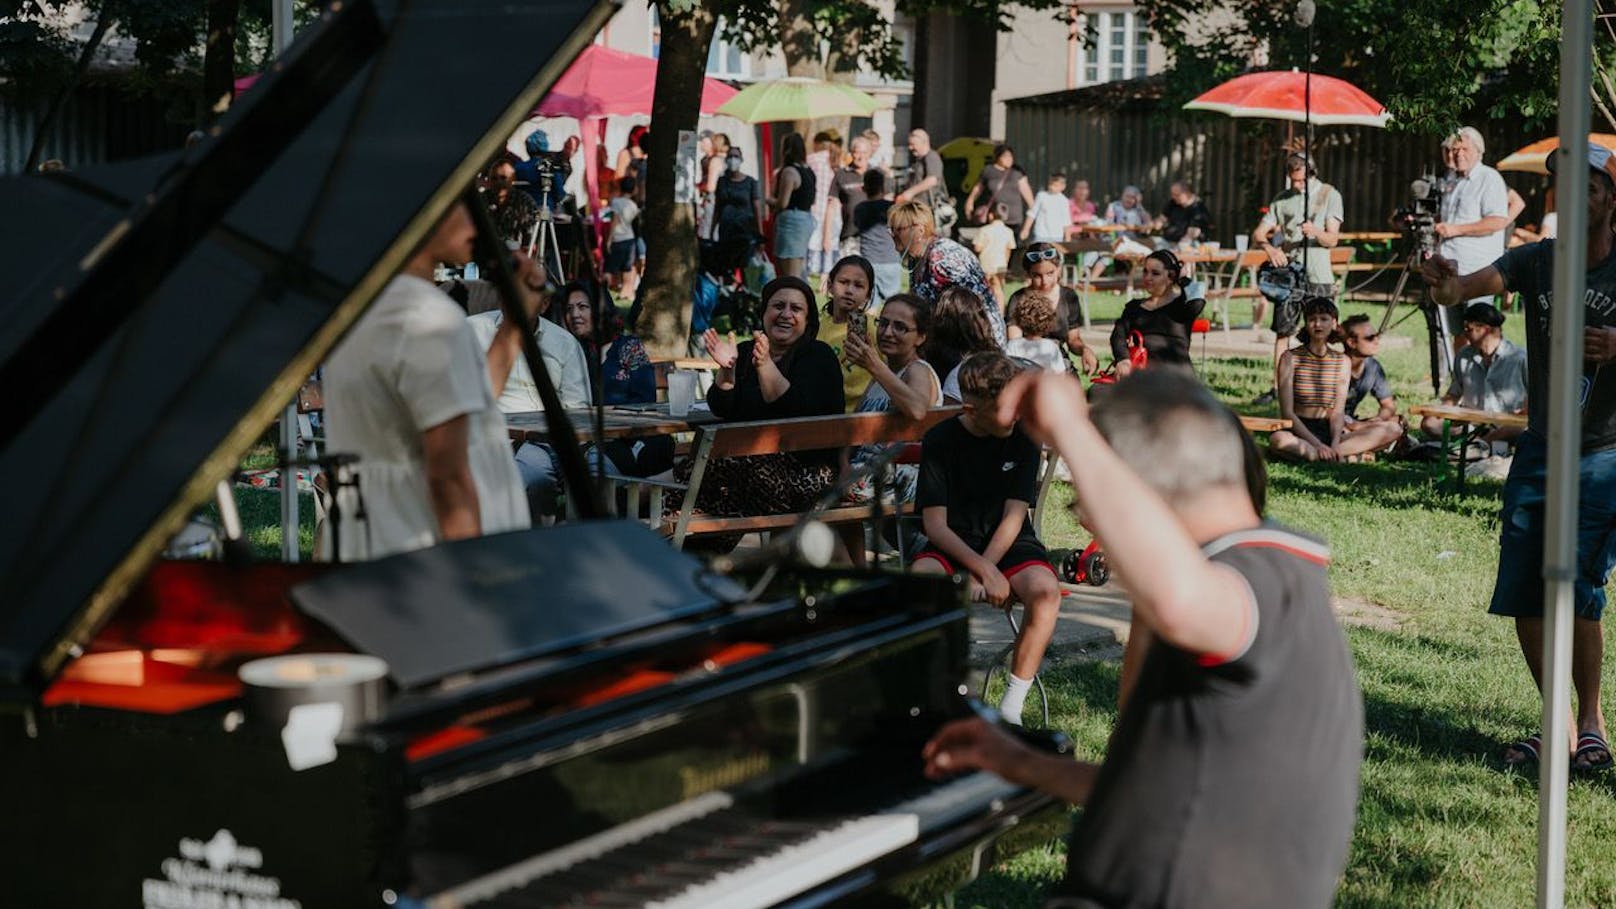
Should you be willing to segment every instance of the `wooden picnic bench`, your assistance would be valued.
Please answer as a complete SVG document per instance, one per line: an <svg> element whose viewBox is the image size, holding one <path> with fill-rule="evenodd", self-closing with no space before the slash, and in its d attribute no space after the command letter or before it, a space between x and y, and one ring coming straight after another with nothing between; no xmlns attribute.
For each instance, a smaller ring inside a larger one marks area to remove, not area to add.
<svg viewBox="0 0 1616 909"><path fill-rule="evenodd" d="M688 485L661 480L624 478L613 482L626 491L627 514L639 515L641 502L648 504L647 523L668 537L680 549L689 537L728 533L768 532L790 528L802 515L798 513L735 516L707 515L695 509L709 465L714 458L752 456L780 452L795 452L919 441L931 427L962 412L962 408L955 406L932 409L919 421L897 413L848 414L750 422L720 422L695 427L695 439L690 449L693 463ZM869 504L834 505L817 516L828 525L863 522L872 516ZM665 515L663 506L669 490L685 493L679 512ZM912 512L913 504L899 504L898 512Z"/></svg>
<svg viewBox="0 0 1616 909"><path fill-rule="evenodd" d="M1468 443L1488 427L1517 428L1524 429L1528 424L1528 416L1523 413L1493 412L1454 405L1437 403L1411 406L1408 413L1414 417L1433 417L1443 421L1441 456L1439 460L1440 471L1445 474L1456 446L1459 461L1456 467L1456 491L1462 495L1464 489L1466 468L1468 464Z"/></svg>

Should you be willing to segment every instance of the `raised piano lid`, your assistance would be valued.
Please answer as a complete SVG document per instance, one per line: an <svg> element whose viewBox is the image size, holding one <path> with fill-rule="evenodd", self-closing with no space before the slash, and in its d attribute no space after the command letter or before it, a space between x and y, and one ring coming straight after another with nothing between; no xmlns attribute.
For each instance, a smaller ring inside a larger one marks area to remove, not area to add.
<svg viewBox="0 0 1616 909"><path fill-rule="evenodd" d="M713 610L725 601L744 598L744 588L728 578L708 575L698 559L672 548L653 530L636 521L599 521L534 529L451 543L330 572L292 589L293 603L326 624L359 650L385 659L393 680L408 689L457 675L542 657Z"/></svg>
<svg viewBox="0 0 1616 909"><path fill-rule="evenodd" d="M32 176L0 180L11 231L29 238L6 247L20 290L0 302L0 376L60 356L74 365L57 383L11 383L0 432L0 477L5 477L5 518L0 523L0 703L28 703L109 614L185 519L235 467L305 378L403 263L415 245L616 8L611 0L373 0L380 34L368 43L333 39L355 3L303 31L283 62L242 97L212 140L168 159L79 172L61 180ZM187 247L184 233L207 207L207 191L232 185L231 136L267 136L279 128L288 134L284 149L253 173L204 237ZM118 261L124 245L152 252L133 268L126 286L155 288L114 306L87 306L78 291L108 277L97 270ZM311 75L325 77L335 94L298 129L298 95L310 91ZM176 195L181 188L180 216L154 230L146 215ZM94 312L97 329L64 335L62 313ZM350 71L299 54L315 47L334 48L353 62ZM151 262L172 262L154 277ZM153 234L176 238L168 249Z"/></svg>

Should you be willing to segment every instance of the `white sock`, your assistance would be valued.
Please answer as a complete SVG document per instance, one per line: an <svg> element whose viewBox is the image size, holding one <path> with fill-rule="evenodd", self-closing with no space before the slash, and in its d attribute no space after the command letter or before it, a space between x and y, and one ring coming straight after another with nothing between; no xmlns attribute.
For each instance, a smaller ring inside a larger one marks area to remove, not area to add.
<svg viewBox="0 0 1616 909"><path fill-rule="evenodd" d="M1012 674L1007 673L1007 680L1005 692L998 708L999 712L1005 721L1017 725L1022 725L1022 711L1025 700L1032 684L1031 680L1026 680L1019 678Z"/></svg>

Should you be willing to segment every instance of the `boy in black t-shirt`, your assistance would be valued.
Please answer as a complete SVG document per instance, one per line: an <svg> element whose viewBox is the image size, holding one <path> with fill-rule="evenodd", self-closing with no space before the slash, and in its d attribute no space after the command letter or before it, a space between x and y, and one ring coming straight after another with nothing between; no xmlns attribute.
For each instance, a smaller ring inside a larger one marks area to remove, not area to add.
<svg viewBox="0 0 1616 909"><path fill-rule="evenodd" d="M929 544L913 561L916 572L970 573L972 598L1003 606L1013 597L1025 605L1025 620L1017 640L1005 694L998 708L1007 721L1020 725L1022 705L1054 631L1061 595L1055 573L1027 518L1036 496L1040 448L1018 429L1014 419L1001 419L996 397L1020 370L1008 356L994 352L973 355L959 370L964 413L931 429L924 437L917 498Z"/></svg>

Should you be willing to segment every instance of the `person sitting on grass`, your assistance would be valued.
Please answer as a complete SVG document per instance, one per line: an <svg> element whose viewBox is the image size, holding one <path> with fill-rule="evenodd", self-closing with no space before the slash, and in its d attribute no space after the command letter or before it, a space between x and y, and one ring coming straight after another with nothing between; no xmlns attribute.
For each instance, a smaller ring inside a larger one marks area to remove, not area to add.
<svg viewBox="0 0 1616 909"><path fill-rule="evenodd" d="M922 748L926 776L937 779L980 769L1082 806L1068 841L1065 876L1049 893L1047 907L1239 906L1245 909L1322 909L1333 904L1351 844L1363 746L1363 706L1345 636L1331 608L1325 545L1260 519L1243 432L1236 416L1187 372L1146 370L1117 383L1091 414L1077 379L1047 374L1022 375L998 396L999 424L1019 423L1033 438L1048 443L1072 467L1074 495L1130 597L1148 641L1100 765L1034 749L980 716L948 723Z"/></svg>
<svg viewBox="0 0 1616 909"><path fill-rule="evenodd" d="M1024 623L1017 638L1005 692L998 709L1007 721L1020 725L1024 701L1054 631L1062 595L1048 555L1027 518L1036 497L1040 447L1017 428L1013 410L1002 410L997 402L1000 393L1020 371L1014 362L1000 352L973 355L960 368L960 384L965 412L934 427L924 435L916 503L922 514L927 546L912 560L915 572L969 573L972 599L1003 607L1014 599L1025 605Z"/></svg>
<svg viewBox="0 0 1616 909"><path fill-rule="evenodd" d="M1348 454L1342 447L1345 425L1345 404L1350 375L1350 365L1346 355L1329 347L1337 328L1338 312L1333 302L1324 297L1312 297L1303 301L1303 344L1285 351L1279 361L1279 400L1282 419L1290 420L1290 428L1276 431L1270 437L1270 452L1295 460L1316 461L1339 461Z"/></svg>
<svg viewBox="0 0 1616 909"><path fill-rule="evenodd" d="M1345 408L1344 434L1349 437L1362 436L1362 441L1370 451L1380 450L1394 444L1405 435L1403 418L1398 413L1395 398L1385 372L1375 355L1380 349L1380 333L1372 324L1369 315L1360 313L1343 320L1338 333L1350 366L1350 377ZM1365 398L1370 397L1379 404L1375 415L1364 418L1357 417L1359 407Z"/></svg>
<svg viewBox="0 0 1616 909"><path fill-rule="evenodd" d="M1018 330L1016 336L1007 341L1004 351L1010 356L1025 360L1045 370L1056 372L1067 372L1070 364L1059 342L1048 336L1056 325L1055 303L1046 295L1037 293L1025 293L1018 296L1018 304L1013 313L1013 326Z"/></svg>
<svg viewBox="0 0 1616 909"><path fill-rule="evenodd" d="M1463 312L1463 346L1456 357L1452 382L1441 400L1445 404L1497 413L1517 414L1525 412L1527 404L1526 378L1527 370L1526 351L1503 337L1502 329L1506 316L1490 303L1476 302L1468 305ZM1478 437L1480 442L1511 444L1524 430L1516 427L1497 427ZM1429 438L1441 439L1445 421L1438 417L1425 416L1421 422L1420 431ZM1467 435L1470 427L1466 424L1454 427Z"/></svg>

